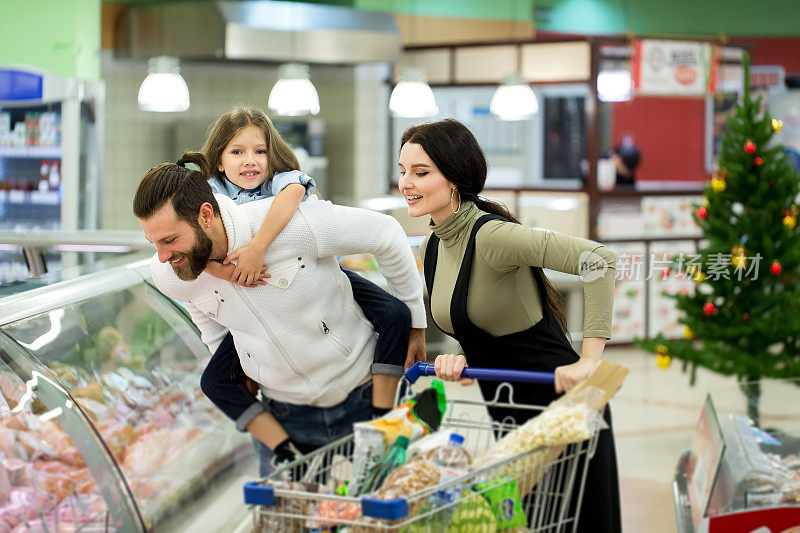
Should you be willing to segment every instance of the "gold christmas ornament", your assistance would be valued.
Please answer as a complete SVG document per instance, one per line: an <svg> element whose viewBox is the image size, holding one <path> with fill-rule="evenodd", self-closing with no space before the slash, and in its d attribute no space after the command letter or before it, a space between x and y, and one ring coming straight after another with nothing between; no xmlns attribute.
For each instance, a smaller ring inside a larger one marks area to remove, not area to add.
<svg viewBox="0 0 800 533"><path fill-rule="evenodd" d="M796 217L788 215L783 218L783 225L790 229L794 229L796 225Z"/></svg>
<svg viewBox="0 0 800 533"><path fill-rule="evenodd" d="M702 283L706 277L706 275L702 272L697 272L694 276L694 280L697 285L698 283L698 285Z"/></svg>
<svg viewBox="0 0 800 533"><path fill-rule="evenodd" d="M656 356L656 362L658 367L662 369L668 369L671 365L671 357L667 354L660 354Z"/></svg>
<svg viewBox="0 0 800 533"><path fill-rule="evenodd" d="M737 269L741 269L745 267L747 261L746 256L742 255L734 255L736 256L732 256L731 261L732 265Z"/></svg>
<svg viewBox="0 0 800 533"><path fill-rule="evenodd" d="M725 191L727 187L727 183L724 179L716 178L711 179L711 186L713 191L717 193Z"/></svg>
<svg viewBox="0 0 800 533"><path fill-rule="evenodd" d="M743 246L739 245L734 245L731 250L731 256L746 255L747 251Z"/></svg>
<svg viewBox="0 0 800 533"><path fill-rule="evenodd" d="M688 325L685 325L684 328L683 334L686 339L690 339L694 337L694 333Z"/></svg>
<svg viewBox="0 0 800 533"><path fill-rule="evenodd" d="M783 121L773 118L771 121L771 125L774 132L780 132L782 128L783 124Z"/></svg>

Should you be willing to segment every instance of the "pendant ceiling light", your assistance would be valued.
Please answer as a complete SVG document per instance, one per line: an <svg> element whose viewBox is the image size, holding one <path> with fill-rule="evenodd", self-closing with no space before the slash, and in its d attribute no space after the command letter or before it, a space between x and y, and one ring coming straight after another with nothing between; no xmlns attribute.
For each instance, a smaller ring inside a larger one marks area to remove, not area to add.
<svg viewBox="0 0 800 533"><path fill-rule="evenodd" d="M490 102L490 112L502 120L525 120L530 118L538 112L539 108L538 99L529 84L525 82L519 74L512 74L506 77L502 85L497 88Z"/></svg>
<svg viewBox="0 0 800 533"><path fill-rule="evenodd" d="M598 73L597 82L597 87L598 99L603 102L618 102L629 101L632 99L633 87L630 71L626 70L605 70Z"/></svg>
<svg viewBox="0 0 800 533"><path fill-rule="evenodd" d="M179 72L179 58L164 56L151 58L148 62L148 75L142 83L138 93L138 105L143 111L162 112L182 112L188 110L190 106L190 97L187 85Z"/></svg>
<svg viewBox="0 0 800 533"><path fill-rule="evenodd" d="M412 67L406 67L401 72L400 79L391 94L389 104L390 111L397 117L410 118L420 118L433 116L439 112L432 90L426 81L423 73L420 69Z"/></svg>
<svg viewBox="0 0 800 533"><path fill-rule="evenodd" d="M278 72L279 80L273 87L269 95L268 106L276 115L289 116L317 115L320 111L319 97L316 89L309 78L309 65L294 63L279 65Z"/></svg>

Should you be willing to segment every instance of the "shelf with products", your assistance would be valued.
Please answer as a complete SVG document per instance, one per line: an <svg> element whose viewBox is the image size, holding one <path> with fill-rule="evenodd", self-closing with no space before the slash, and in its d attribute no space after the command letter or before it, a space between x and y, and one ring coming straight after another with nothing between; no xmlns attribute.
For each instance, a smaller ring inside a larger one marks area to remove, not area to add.
<svg viewBox="0 0 800 533"><path fill-rule="evenodd" d="M23 146L19 147L5 146L0 146L0 157L28 159L57 159L61 158L63 152L61 146Z"/></svg>
<svg viewBox="0 0 800 533"><path fill-rule="evenodd" d="M673 494L679 533L693 533L699 531L723 531L727 533L750 533L754 531L796 531L792 527L800 523L800 424L791 397L797 398L797 382L774 382L773 386L781 388L788 411L780 416L771 416L769 428L765 430L756 426L751 419L742 414L732 413L722 418L718 417L711 394L707 398L697 424L692 447L681 454L673 483Z"/></svg>
<svg viewBox="0 0 800 533"><path fill-rule="evenodd" d="M614 331L610 343L630 343L636 338L649 338L661 334L668 338L682 338L685 328L678 322L680 316L670 295L692 293L695 287L689 275L674 268L671 260L676 257L692 258L701 242L702 236L693 221L694 205L702 202L702 197L685 191L675 194L644 195L639 190L636 195L603 197L601 203L597 232L601 242L617 253L617 281L615 289Z"/></svg>
<svg viewBox="0 0 800 533"><path fill-rule="evenodd" d="M7 450L30 475L19 479L40 505L33 517L52 523L58 511L71 506L93 507L116 529L131 530L157 529L160 523L190 506L193 500L239 460L252 460L253 444L203 396L199 388L201 373L209 354L192 323L176 305L149 285L149 261L130 267L120 267L0 299L0 354L8 367L0 376L0 416L22 418L10 423L28 448L13 447ZM52 398L40 393L36 387L34 397L26 397L26 384L36 376L52 384ZM11 503L0 498L0 521ZM22 520L24 512L13 509L7 511ZM37 482L38 478L52 480L51 486ZM0 426L0 447L13 441L3 440ZM2 497L2 471L0 467L0 493ZM79 526L89 522L78 516Z"/></svg>
<svg viewBox="0 0 800 533"><path fill-rule="evenodd" d="M2 228L95 229L99 223L105 107L105 83L101 80L86 80L62 77L39 69L14 66L0 66L0 77L7 82L0 93L0 190L59 192L58 201L52 210L46 209L35 199L24 204L0 204L0 206L25 206L25 211L5 209ZM26 212L36 210L36 214L30 215Z"/></svg>

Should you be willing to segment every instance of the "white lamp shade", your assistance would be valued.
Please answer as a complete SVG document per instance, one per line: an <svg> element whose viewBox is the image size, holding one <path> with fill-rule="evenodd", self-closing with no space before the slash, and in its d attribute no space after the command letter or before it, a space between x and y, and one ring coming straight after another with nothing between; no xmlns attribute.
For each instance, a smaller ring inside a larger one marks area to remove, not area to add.
<svg viewBox="0 0 800 533"><path fill-rule="evenodd" d="M177 58L161 57L151 59L149 63L149 74L141 84L138 95L138 105L143 111L160 112L183 112L188 110L190 106L190 97L188 87L185 81L179 73Z"/></svg>
<svg viewBox="0 0 800 533"><path fill-rule="evenodd" d="M320 111L319 97L316 89L308 76L308 65L292 64L286 64L279 67L279 80L273 87L268 98L268 107L277 114L283 116L290 116L317 115Z"/></svg>
<svg viewBox="0 0 800 533"><path fill-rule="evenodd" d="M397 117L410 118L420 118L433 116L439 112L432 89L426 82L421 70L409 67L404 69L400 76L400 80L391 93L389 104L390 111Z"/></svg>
<svg viewBox="0 0 800 533"><path fill-rule="evenodd" d="M605 102L616 102L629 101L632 99L633 85L630 72L626 70L620 70L616 71L602 71L598 72L597 85L598 100Z"/></svg>
<svg viewBox="0 0 800 533"><path fill-rule="evenodd" d="M490 103L490 112L502 120L525 120L530 118L538 112L539 108L538 100L532 88L518 75L510 75L504 82L495 92Z"/></svg>

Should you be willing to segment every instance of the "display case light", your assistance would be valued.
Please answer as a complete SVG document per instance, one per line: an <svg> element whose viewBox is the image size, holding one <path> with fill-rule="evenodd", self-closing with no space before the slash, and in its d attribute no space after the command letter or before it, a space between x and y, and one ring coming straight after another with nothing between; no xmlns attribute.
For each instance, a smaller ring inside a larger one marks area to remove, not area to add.
<svg viewBox="0 0 800 533"><path fill-rule="evenodd" d="M138 105L141 110L153 112L183 112L188 110L190 106L190 97L188 87L180 73L178 58L166 56L158 56L150 59L148 63L148 74L140 87L138 95Z"/></svg>
<svg viewBox="0 0 800 533"><path fill-rule="evenodd" d="M275 113L282 116L293 116L316 115L320 112L319 96L315 87L310 80L308 64L288 63L279 66L278 70L279 80L273 87L270 93L267 106Z"/></svg>
<svg viewBox="0 0 800 533"><path fill-rule="evenodd" d="M490 112L502 120L507 120L512 121L529 119L539 111L539 104L536 95L528 83L527 84L519 74L512 74L506 77L502 85L497 88L490 102Z"/></svg>
<svg viewBox="0 0 800 533"><path fill-rule="evenodd" d="M597 83L597 89L598 99L603 102L618 102L629 101L632 99L633 89L631 74L628 70L606 70L598 72Z"/></svg>
<svg viewBox="0 0 800 533"><path fill-rule="evenodd" d="M420 118L433 116L438 113L435 97L421 70L413 67L407 67L402 70L399 81L391 93L389 107L394 116L406 118Z"/></svg>

